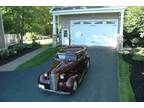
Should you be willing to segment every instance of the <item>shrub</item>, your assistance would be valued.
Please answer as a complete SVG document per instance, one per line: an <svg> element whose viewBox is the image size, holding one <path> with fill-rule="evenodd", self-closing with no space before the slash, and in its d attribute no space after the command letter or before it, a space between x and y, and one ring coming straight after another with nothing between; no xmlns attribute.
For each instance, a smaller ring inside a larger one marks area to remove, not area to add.
<svg viewBox="0 0 144 108"><path fill-rule="evenodd" d="M9 57L9 53L7 49L4 49L0 51L0 60L3 60L8 58Z"/></svg>
<svg viewBox="0 0 144 108"><path fill-rule="evenodd" d="M0 50L0 60L2 61L9 58L11 56L15 55L24 51L24 50L31 49L35 49L40 47L42 46L38 43L35 42L31 44L15 44L8 47L8 49L6 49Z"/></svg>
<svg viewBox="0 0 144 108"><path fill-rule="evenodd" d="M37 38L37 37L36 33L32 32L27 32L25 36L24 35L25 40L32 41L34 43Z"/></svg>
<svg viewBox="0 0 144 108"><path fill-rule="evenodd" d="M38 48L42 46L38 43L34 42L33 44L32 42L32 47L34 48Z"/></svg>
<svg viewBox="0 0 144 108"><path fill-rule="evenodd" d="M17 54L17 51L15 47L13 46L15 45L12 45L8 47L8 49L10 56L13 55Z"/></svg>

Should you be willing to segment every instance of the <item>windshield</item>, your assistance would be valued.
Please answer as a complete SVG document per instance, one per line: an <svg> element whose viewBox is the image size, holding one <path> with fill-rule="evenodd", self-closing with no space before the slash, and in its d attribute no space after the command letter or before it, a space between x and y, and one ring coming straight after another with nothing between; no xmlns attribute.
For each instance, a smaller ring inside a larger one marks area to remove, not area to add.
<svg viewBox="0 0 144 108"><path fill-rule="evenodd" d="M76 61L76 55L72 54L60 53L56 55L56 58L62 61Z"/></svg>

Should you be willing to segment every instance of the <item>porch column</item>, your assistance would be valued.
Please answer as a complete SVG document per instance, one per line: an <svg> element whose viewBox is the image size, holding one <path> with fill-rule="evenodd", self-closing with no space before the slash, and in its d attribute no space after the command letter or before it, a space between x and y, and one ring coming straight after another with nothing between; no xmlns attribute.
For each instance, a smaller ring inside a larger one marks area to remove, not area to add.
<svg viewBox="0 0 144 108"><path fill-rule="evenodd" d="M53 43L53 47L56 47L57 42L57 38L56 25L56 15L53 15L53 19L52 22L53 26L52 35Z"/></svg>
<svg viewBox="0 0 144 108"><path fill-rule="evenodd" d="M124 17L124 11L122 11L121 13L120 22L121 20L120 25L120 35L123 35L123 29Z"/></svg>

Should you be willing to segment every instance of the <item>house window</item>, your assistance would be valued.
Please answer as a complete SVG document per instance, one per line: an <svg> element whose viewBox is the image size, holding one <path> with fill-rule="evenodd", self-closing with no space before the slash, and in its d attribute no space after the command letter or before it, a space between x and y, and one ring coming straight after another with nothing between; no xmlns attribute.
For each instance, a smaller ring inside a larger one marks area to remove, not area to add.
<svg viewBox="0 0 144 108"><path fill-rule="evenodd" d="M87 22L83 22L83 24L91 24L91 22L85 21Z"/></svg>
<svg viewBox="0 0 144 108"><path fill-rule="evenodd" d="M115 24L115 22L113 21L106 21L106 24Z"/></svg>
<svg viewBox="0 0 144 108"><path fill-rule="evenodd" d="M95 24L103 24L103 22L102 21L99 21L95 22Z"/></svg>
<svg viewBox="0 0 144 108"><path fill-rule="evenodd" d="M68 37L68 30L64 30L64 37Z"/></svg>

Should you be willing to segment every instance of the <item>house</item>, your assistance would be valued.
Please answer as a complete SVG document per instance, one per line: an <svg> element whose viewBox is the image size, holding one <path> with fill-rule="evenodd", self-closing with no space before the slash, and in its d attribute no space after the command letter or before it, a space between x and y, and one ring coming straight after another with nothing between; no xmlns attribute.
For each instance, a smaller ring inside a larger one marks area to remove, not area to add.
<svg viewBox="0 0 144 108"><path fill-rule="evenodd" d="M2 14L0 14L0 49L3 48L5 48L5 44L4 33L3 25Z"/></svg>
<svg viewBox="0 0 144 108"><path fill-rule="evenodd" d="M63 45L79 45L98 46L106 46L117 47L122 46L123 26L123 20L125 7L120 7L100 6L67 6L63 7L58 6L51 8L51 12L53 16L53 44L56 45L57 43L57 37L59 37L60 44Z"/></svg>

